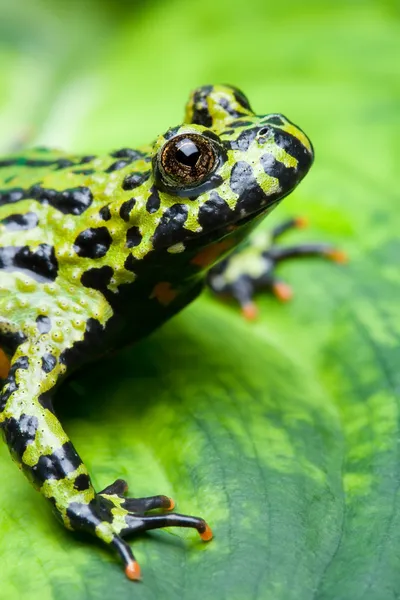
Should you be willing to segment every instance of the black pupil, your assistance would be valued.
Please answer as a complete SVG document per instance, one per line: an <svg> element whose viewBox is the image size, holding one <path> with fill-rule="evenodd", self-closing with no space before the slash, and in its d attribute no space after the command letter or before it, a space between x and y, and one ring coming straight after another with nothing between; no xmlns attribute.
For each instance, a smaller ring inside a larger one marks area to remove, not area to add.
<svg viewBox="0 0 400 600"><path fill-rule="evenodd" d="M201 153L195 143L187 138L185 138L177 143L176 158L179 162L186 166L195 167L199 158Z"/></svg>

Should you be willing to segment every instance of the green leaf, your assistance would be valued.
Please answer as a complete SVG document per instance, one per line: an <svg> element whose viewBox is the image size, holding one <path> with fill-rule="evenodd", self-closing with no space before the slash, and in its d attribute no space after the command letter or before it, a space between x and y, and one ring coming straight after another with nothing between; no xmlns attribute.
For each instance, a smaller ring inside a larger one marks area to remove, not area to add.
<svg viewBox="0 0 400 600"><path fill-rule="evenodd" d="M63 386L58 397L58 414L100 488L120 477L128 479L133 495L168 494L176 499L179 511L205 516L215 531L215 541L203 545L192 531L166 530L131 540L143 570L143 584L127 582L117 562L102 546L64 531L53 518L45 501L30 487L1 446L0 530L1 598L40 600L124 598L209 600L392 600L400 595L400 421L399 417L400 307L398 162L400 154L398 73L400 28L396 1L268 3L254 0L239 7L227 0L174 1L144 5L88 1L81 3L19 0L0 7L0 119L3 148L34 130L32 142L49 143L81 151L100 150L146 142L180 119L189 89L202 83L228 81L244 89L258 113L280 111L301 125L314 142L317 160L308 177L265 226L292 214L306 214L312 225L310 231L296 233L288 240L327 239L349 252L351 263L343 267L317 261L287 264L279 273L296 289L293 303L283 306L267 296L259 299L261 319L252 325L243 321L233 306L221 304L206 294L157 333L104 364L95 365Z"/></svg>

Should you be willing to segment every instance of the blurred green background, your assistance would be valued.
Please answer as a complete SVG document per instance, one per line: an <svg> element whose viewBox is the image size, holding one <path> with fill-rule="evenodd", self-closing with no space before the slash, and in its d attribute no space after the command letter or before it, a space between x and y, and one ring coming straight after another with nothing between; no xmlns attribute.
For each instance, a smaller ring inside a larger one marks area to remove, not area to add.
<svg viewBox="0 0 400 600"><path fill-rule="evenodd" d="M266 223L266 227L293 213L307 216L311 223L310 231L293 234L291 240L318 239L333 241L348 252L352 261L344 268L316 261L285 265L280 274L295 287L293 303L283 307L270 297L259 298L261 317L255 325L243 322L234 307L222 305L207 294L159 332L101 368L108 375L99 380L99 369L91 369L61 389L58 409L70 436L86 461L99 489L121 475L129 480L134 494L166 493L175 497L180 511L200 514L210 521L217 536L212 544L201 546L190 532L160 532L132 541L143 571L143 584L128 583L114 559L102 547L72 537L54 522L46 505L19 474L3 446L0 450L0 599L81 599L120 598L201 600L391 600L400 596L400 377L400 220L399 216L400 102L400 12L398 0L285 1L183 0L135 2L119 0L0 0L0 148L4 153L18 143L45 144L72 151L93 152L146 143L181 119L189 90L204 83L229 82L244 90L257 113L281 112L305 129L316 149L316 164L301 186Z"/></svg>

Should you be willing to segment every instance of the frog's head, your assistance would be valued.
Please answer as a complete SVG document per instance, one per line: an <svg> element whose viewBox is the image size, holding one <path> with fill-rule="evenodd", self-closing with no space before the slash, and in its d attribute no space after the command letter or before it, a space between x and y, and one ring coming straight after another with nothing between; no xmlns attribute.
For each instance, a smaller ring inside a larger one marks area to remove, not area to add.
<svg viewBox="0 0 400 600"><path fill-rule="evenodd" d="M300 129L280 114L256 115L252 110L246 97L233 86L203 86L192 93L186 108L184 124L170 129L157 139L153 148L152 175L148 181L149 193L157 196L158 211L152 214L151 255L155 258L161 251L165 254L162 263L165 267L192 264L201 269L207 269L240 242L258 222L295 188L308 171L313 161L313 150L310 141ZM149 225L150 214L142 216Z"/></svg>

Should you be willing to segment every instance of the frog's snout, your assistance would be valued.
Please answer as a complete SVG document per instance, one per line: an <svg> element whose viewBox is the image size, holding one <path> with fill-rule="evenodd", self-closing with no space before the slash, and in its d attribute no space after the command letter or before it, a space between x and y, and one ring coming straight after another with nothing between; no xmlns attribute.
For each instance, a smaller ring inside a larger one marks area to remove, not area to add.
<svg viewBox="0 0 400 600"><path fill-rule="evenodd" d="M313 147L310 140L302 130L281 116L283 126L279 127L273 127L272 135L273 137L273 150L269 146L269 151L260 158L266 173L278 179L282 188L288 192L295 188L307 173L312 165L314 158L314 154Z"/></svg>

